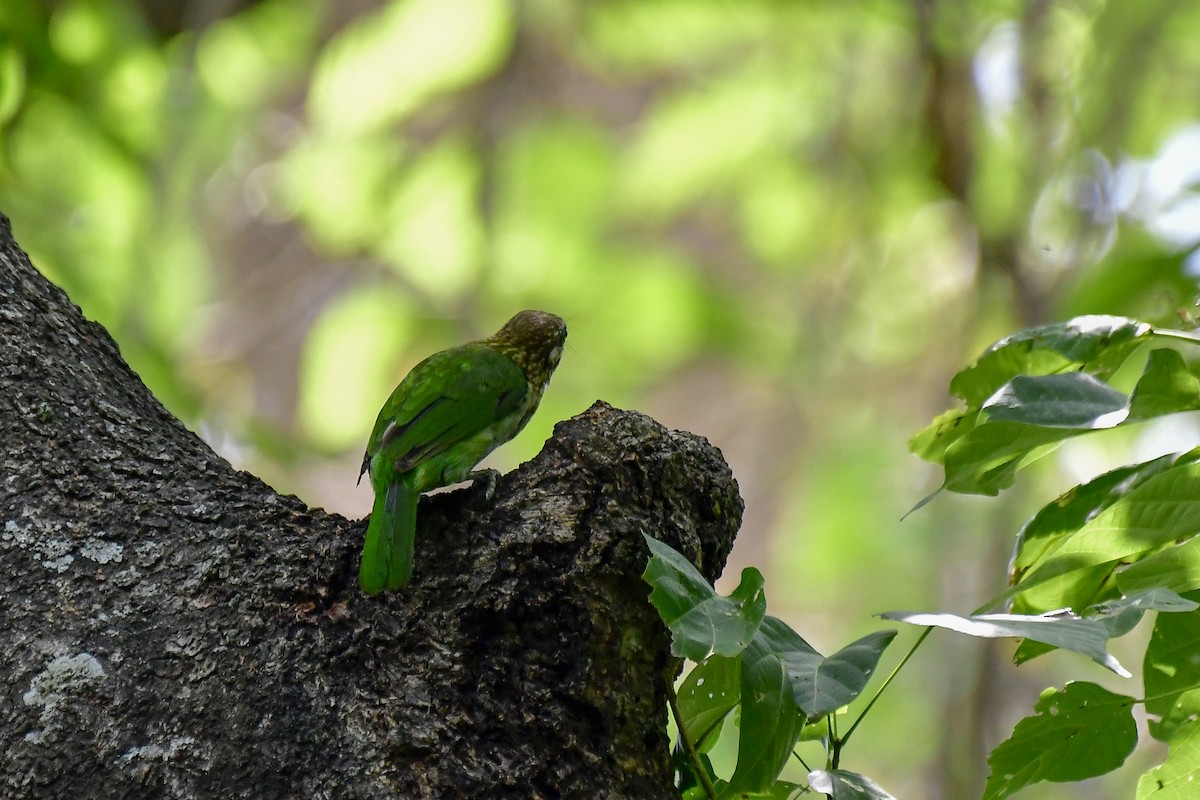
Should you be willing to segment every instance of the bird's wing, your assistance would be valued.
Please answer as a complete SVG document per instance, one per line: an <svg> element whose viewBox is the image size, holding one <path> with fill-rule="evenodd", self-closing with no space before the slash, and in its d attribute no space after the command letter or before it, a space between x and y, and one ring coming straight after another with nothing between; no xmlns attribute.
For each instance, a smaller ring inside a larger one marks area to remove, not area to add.
<svg viewBox="0 0 1200 800"><path fill-rule="evenodd" d="M528 390L524 372L509 358L482 344L473 343L434 354L413 368L384 405L376 422L364 461L364 468L376 453L385 451L396 472L403 472L479 433L520 406Z"/></svg>

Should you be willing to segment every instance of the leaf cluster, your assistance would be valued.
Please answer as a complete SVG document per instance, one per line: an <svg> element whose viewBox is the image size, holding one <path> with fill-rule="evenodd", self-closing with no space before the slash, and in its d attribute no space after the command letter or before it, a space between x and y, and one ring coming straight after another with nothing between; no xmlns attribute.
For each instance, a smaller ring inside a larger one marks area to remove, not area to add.
<svg viewBox="0 0 1200 800"><path fill-rule="evenodd" d="M1141 701L1151 717L1150 734L1171 747L1167 761L1143 775L1138 785L1137 800L1189 797L1188 784L1200 770L1200 668L1194 664L1200 621L1200 448L1114 469L1068 491L1041 509L1019 532L1009 566L1009 589L980 611L1006 603L1010 613L969 615L888 613L884 618L954 630L979 637L1018 637L1017 664L1057 648L1080 652L1125 678L1133 676L1107 652L1107 641L1130 632L1150 609L1158 612L1142 667L1145 695L1140 701L1082 681L1044 692L1031 717L1019 722L1010 738L992 752L984 800L999 800L1036 781L1075 781L1106 773L1120 766L1139 740L1131 711ZM950 389L961 403L914 436L909 445L918 456L944 465L944 490L993 495L1013 484L1017 470L1068 438L1200 408L1200 383L1178 348L1200 344L1194 335L1122 317L1086 316L1023 331L997 342L951 381ZM1137 366L1134 357L1147 350L1144 366L1128 392L1117 387L1117 376Z"/></svg>
<svg viewBox="0 0 1200 800"><path fill-rule="evenodd" d="M885 798L889 796L863 775L836 769L840 751L850 733L838 738L835 714L860 696L875 671L882 653L895 636L895 631L873 632L829 656L822 655L784 622L767 614L763 577L756 568L744 569L740 584L728 597L720 596L685 557L659 540L645 536L652 555L643 577L653 588L649 598L672 633L672 654L696 663L679 687L671 706L681 735L677 763L685 796L731 798L787 798L803 788L778 778L799 739L816 739L827 743L828 769L809 771L809 787L825 786L837 798ZM728 781L717 778L706 755L735 711L739 712L737 764Z"/></svg>
<svg viewBox="0 0 1200 800"><path fill-rule="evenodd" d="M1032 783L1080 781L1119 768L1139 742L1133 709L1141 702L1150 718L1149 734L1170 747L1169 758L1140 777L1137 800L1186 799L1200 770L1200 547L1200 454L1200 448L1114 469L1074 488L1040 510L1019 532L1010 564L1008 589L972 614L887 611L881 617L926 629L842 736L838 733L838 715L863 693L895 631L872 633L826 658L784 623L767 614L761 573L748 568L731 596L720 597L681 554L647 536L652 555L644 577L653 588L650 599L670 629L674 655L696 662L671 703L681 735L677 763L685 798L789 797L814 791L839 800L885 800L891 796L866 776L839 768L844 746L880 695L933 629L945 629L976 637L1017 639L1017 664L1056 649L1080 653L1125 679L1134 677L1108 650L1109 640L1129 633L1151 610L1157 612L1142 664L1144 693L1141 699L1080 680L1044 691L1031 714L988 757L990 771L981 800L1004 800ZM943 490L994 495L1012 485L1019 469L1071 437L1200 408L1200 382L1176 346L1200 344L1200 337L1122 317L1087 316L1019 332L994 344L950 382L959 403L911 439L913 452L944 467ZM810 769L805 787L778 778L798 740L821 740L828 756L822 769ZM728 781L717 777L706 755L735 711L739 713L737 764ZM1132 373L1139 353L1146 353L1140 372L1121 389L1120 378Z"/></svg>

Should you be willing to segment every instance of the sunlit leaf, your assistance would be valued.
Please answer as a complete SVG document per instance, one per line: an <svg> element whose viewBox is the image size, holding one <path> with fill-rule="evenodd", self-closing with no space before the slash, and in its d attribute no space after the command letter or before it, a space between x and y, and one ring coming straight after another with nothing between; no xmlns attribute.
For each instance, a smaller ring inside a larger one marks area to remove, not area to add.
<svg viewBox="0 0 1200 800"><path fill-rule="evenodd" d="M1015 584L1025 576L1029 567L1042 560L1098 513L1150 478L1170 468L1179 460L1183 463L1196 458L1197 450L1185 457L1169 455L1140 464L1116 469L1072 489L1041 509L1022 529L1018 536L1011 564L1010 583Z"/></svg>
<svg viewBox="0 0 1200 800"><path fill-rule="evenodd" d="M1200 538L1192 538L1180 544L1157 552L1117 573L1116 582L1122 591L1128 593L1152 587L1164 587L1180 593L1200 589Z"/></svg>
<svg viewBox="0 0 1200 800"><path fill-rule="evenodd" d="M1015 422L999 421L979 425L963 435L945 451L945 488L955 492L995 495L1013 484L1018 469L1047 453L1064 439L1078 434L1083 431L1072 429L1039 427Z"/></svg>
<svg viewBox="0 0 1200 800"><path fill-rule="evenodd" d="M616 154L611 134L599 126L582 121L555 118L533 122L516 131L502 143L498 205L498 223L504 236L524 237L534 230L541 234L571 240L562 243L578 248L599 232L613 210Z"/></svg>
<svg viewBox="0 0 1200 800"><path fill-rule="evenodd" d="M763 621L766 603L762 575L754 567L743 570L741 582L728 598L720 596L688 560L672 548L648 535L643 534L653 554L642 577L653 588L650 600L672 632L672 653L700 663L712 653L728 656L736 656L750 643Z"/></svg>
<svg viewBox="0 0 1200 800"><path fill-rule="evenodd" d="M281 163L277 190L281 214L296 214L324 252L339 255L360 252L377 240L383 227L398 170L404 154L402 144L393 136L374 136L362 135L350 138L311 133L296 144ZM331 197L337 198L338 203L329 203Z"/></svg>
<svg viewBox="0 0 1200 800"><path fill-rule="evenodd" d="M1158 615L1144 656L1143 669L1147 713L1158 719L1151 719L1149 727L1151 734L1162 741L1173 742L1181 729L1200 718L1200 661L1195 657L1200 651L1200 613L1194 610L1190 612ZM1200 600L1200 592L1192 592L1187 600Z"/></svg>
<svg viewBox="0 0 1200 800"><path fill-rule="evenodd" d="M1117 638L1126 635L1140 622L1146 612L1152 610L1173 613L1188 612L1196 609L1197 604L1166 588L1156 587L1095 604L1085 610L1084 618L1104 624L1109 638ZM1047 644L1027 639L1018 646L1013 663L1020 664L1051 651L1055 648ZM1012 610L1016 613L1032 613L1018 596L1018 602L1014 602Z"/></svg>
<svg viewBox="0 0 1200 800"><path fill-rule="evenodd" d="M1138 624L1146 612L1151 610L1167 613L1184 613L1194 611L1200 606L1196 602L1184 598L1175 592L1162 587L1156 587L1116 599L1099 603L1087 612L1088 618L1098 620L1104 623L1108 629L1110 637L1115 638L1127 634Z"/></svg>
<svg viewBox="0 0 1200 800"><path fill-rule="evenodd" d="M1128 595L1119 599L1098 604L1095 608L1096 613L1110 616L1123 613L1127 610L1134 610L1144 612L1150 610L1174 613L1195 611L1200 605L1195 600L1184 597L1172 590L1161 587L1155 587L1150 589Z"/></svg>
<svg viewBox="0 0 1200 800"><path fill-rule="evenodd" d="M1179 353L1170 349L1160 348L1152 351L1143 375L1139 380L1131 396L1129 415L1131 419L1145 419L1200 408L1200 380L1188 371Z"/></svg>
<svg viewBox="0 0 1200 800"><path fill-rule="evenodd" d="M777 780L770 785L765 792L758 795L763 800L796 800L799 796L804 787L793 782Z"/></svg>
<svg viewBox="0 0 1200 800"><path fill-rule="evenodd" d="M390 201L382 215L381 229L370 249L429 297L448 299L459 296L478 280L477 274L481 266L484 238L483 223L479 216L478 199L480 168L478 154L464 142L454 141L431 149L416 160L392 188Z"/></svg>
<svg viewBox="0 0 1200 800"><path fill-rule="evenodd" d="M1037 561L1027 566L1026 573L1014 589L1024 594L1029 608L1049 609L1065 605L1080 607L1101 598L1089 599L1120 565L1142 558L1164 547L1190 539L1200 532L1200 498L1200 483L1200 465L1189 461L1159 472L1112 502L1071 535L1060 537L1057 547L1045 551Z"/></svg>
<svg viewBox="0 0 1200 800"><path fill-rule="evenodd" d="M944 451L945 487L953 491L994 494L1012 484L1016 471L1060 441L1086 432L1141 421L1150 417L1200 408L1200 398L1194 390L1200 383L1187 372L1178 353L1172 350L1154 350L1131 398L1084 372L1038 376L1017 376L986 400L972 430L957 430ZM934 452L929 444L924 445L927 452ZM1136 401L1137 413L1130 411Z"/></svg>
<svg viewBox="0 0 1200 800"><path fill-rule="evenodd" d="M1107 628L1101 621L1083 618L1065 611L1054 614L1037 615L989 614L967 616L945 613L885 612L880 617L916 625L938 627L981 638L1026 638L1086 655L1105 667L1124 677L1132 676L1105 648L1110 635Z"/></svg>
<svg viewBox="0 0 1200 800"><path fill-rule="evenodd" d="M122 42L113 20L111 11L93 4L80 3L64 5L51 17L48 28L49 42L55 53L67 63L81 66L95 64L127 42Z"/></svg>
<svg viewBox="0 0 1200 800"><path fill-rule="evenodd" d="M1141 776L1137 785L1136 800L1194 800L1197 786L1200 782L1200 723L1194 719L1187 725L1177 730L1170 742L1170 753L1164 762Z"/></svg>
<svg viewBox="0 0 1200 800"><path fill-rule="evenodd" d="M896 799L872 780L861 774L844 770L814 770L808 774L808 784L811 789L835 800L894 800Z"/></svg>
<svg viewBox="0 0 1200 800"><path fill-rule="evenodd" d="M759 40L764 29L779 18L757 4L717 4L682 2L610 2L585 6L590 45L624 69L645 68L675 68L682 65L699 64L735 47ZM676 31L678 38L661 36L663 30Z"/></svg>
<svg viewBox="0 0 1200 800"><path fill-rule="evenodd" d="M1134 698L1112 693L1093 683L1072 682L1062 690L1050 689L1044 691L1035 708L1037 715L1020 720L1009 739L994 749L987 760L991 769L982 800L1002 800L1031 784L1043 781L1061 782L1082 780L1109 772L1123 763L1137 743L1137 729L1132 714Z"/></svg>
<svg viewBox="0 0 1200 800"><path fill-rule="evenodd" d="M799 737L799 741L820 741L829 739L831 737L830 714L817 719L816 721L810 722L804 726ZM846 710L841 708L835 715Z"/></svg>
<svg viewBox="0 0 1200 800"><path fill-rule="evenodd" d="M216 100L229 107L257 109L262 107L310 57L314 41L313 30L320 12L319 4L310 0L299 2L258 4L242 13L225 17L206 29L196 45L196 67L198 80Z"/></svg>
<svg viewBox="0 0 1200 800"><path fill-rule="evenodd" d="M666 95L650 109L630 149L627 164L621 169L623 208L640 216L660 217L669 214L693 198L731 182L782 133L781 117L785 88L751 63L744 69L723 75L720 79L698 85L694 90ZM696 130L705 130L705 137L694 136Z"/></svg>
<svg viewBox="0 0 1200 800"><path fill-rule="evenodd" d="M908 444L910 451L923 459L939 463L944 463L946 450L963 436L975 428L980 410L951 409L942 413L923 429L912 436Z"/></svg>
<svg viewBox="0 0 1200 800"><path fill-rule="evenodd" d="M1082 369L1103 379L1111 374L1153 330L1149 324L1117 316L1089 315L1025 330L1004 338L989 347L974 364L961 372L951 382L951 391L972 406L980 406L999 389L1018 375L1042 375Z"/></svg>
<svg viewBox="0 0 1200 800"><path fill-rule="evenodd" d="M1017 375L988 399L982 406L989 420L1016 422L1044 427L1082 429L1112 428L1128 416L1128 397L1085 372L1039 376Z"/></svg>
<svg viewBox="0 0 1200 800"><path fill-rule="evenodd" d="M1141 343L1156 335L1166 339L1194 339L1177 331L1157 331L1145 323L1118 317L1091 316L1020 332L995 344L972 366L957 374L950 388L967 406L947 412L910 439L910 449L922 457L945 465L943 488L958 492L994 495L1012 484L1019 469L1069 437L1162 415L1200 408L1200 382L1188 372L1177 351L1166 349L1153 350L1133 394L1128 396L1103 382Z"/></svg>

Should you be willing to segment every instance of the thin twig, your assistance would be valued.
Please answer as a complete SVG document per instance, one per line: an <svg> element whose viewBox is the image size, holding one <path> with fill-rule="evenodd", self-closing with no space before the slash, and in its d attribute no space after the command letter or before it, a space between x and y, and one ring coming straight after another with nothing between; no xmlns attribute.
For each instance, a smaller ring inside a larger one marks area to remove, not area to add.
<svg viewBox="0 0 1200 800"><path fill-rule="evenodd" d="M902 659L888 676L859 716L839 742L835 742L835 748L840 749L849 739L885 690L932 631L933 627L927 627Z"/></svg>
<svg viewBox="0 0 1200 800"><path fill-rule="evenodd" d="M926 627L914 644L893 670L840 741L835 741L835 747L843 746L888 686L934 629L933 627ZM1024 588L1019 585L993 598L970 614L973 616L983 614ZM1200 344L1200 337L1196 341Z"/></svg>
<svg viewBox="0 0 1200 800"><path fill-rule="evenodd" d="M669 684L668 689L669 705L678 730L680 743L692 762L698 778L703 786L710 800L717 800L717 792L693 744L683 723L682 715L679 709L676 694L673 686Z"/></svg>
<svg viewBox="0 0 1200 800"><path fill-rule="evenodd" d="M827 768L831 770L837 770L840 763L840 756L842 745L844 740L838 738L836 711L829 714L827 718L830 736L830 748ZM867 709L864 709L864 715L870 706L868 705ZM850 735L848 730L847 737Z"/></svg>

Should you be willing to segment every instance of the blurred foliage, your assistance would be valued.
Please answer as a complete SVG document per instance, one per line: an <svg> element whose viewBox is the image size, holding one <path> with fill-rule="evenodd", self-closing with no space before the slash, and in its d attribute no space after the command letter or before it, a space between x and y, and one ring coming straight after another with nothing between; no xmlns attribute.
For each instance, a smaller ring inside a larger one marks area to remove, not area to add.
<svg viewBox="0 0 1200 800"><path fill-rule="evenodd" d="M749 505L734 564L762 563L780 605L824 619L832 643L846 640L849 621L886 607L973 605L1004 577L978 573L1033 509L1019 491L996 508L942 499L896 531L898 517L937 480L905 452L904 440L944 405L946 377L998 337L1020 327L1092 312L1193 326L1200 219L1200 111L1195 100L1200 5L1162 0L862 0L352 0L267 0L219 4L212 0L6 0L0 7L0 206L37 265L109 331L156 395L228 457L316 504L365 513L368 496L348 494L366 432L390 387L426 353L491 331L519 307L546 307L569 320L568 351L531 429L498 454L509 465L534 453L555 423L600 397L709 436L729 457ZM899 697L897 718L933 717L929 740L880 735L869 742L900 795L966 797L982 786L980 740L1003 738L1003 721L980 686L933 677ZM1061 489L1169 439L1173 451L1200 439L1195 425L1179 423L1064 450L1030 476ZM947 711L967 703L978 713L955 723Z"/></svg>

